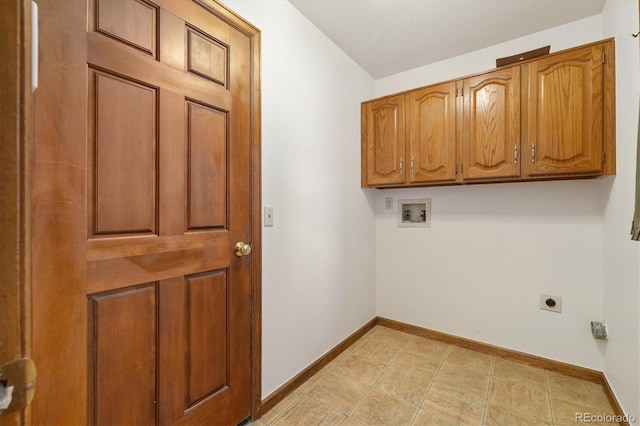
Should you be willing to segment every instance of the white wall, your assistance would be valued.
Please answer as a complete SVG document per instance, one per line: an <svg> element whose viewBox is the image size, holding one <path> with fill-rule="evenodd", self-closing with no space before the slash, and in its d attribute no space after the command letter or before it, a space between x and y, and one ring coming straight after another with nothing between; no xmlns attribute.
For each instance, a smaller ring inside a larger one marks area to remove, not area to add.
<svg viewBox="0 0 640 426"><path fill-rule="evenodd" d="M601 199L603 180L594 180L494 184L403 190L380 190L377 195L377 303L378 315L504 347L599 370L604 368L603 353L605 346L592 340L589 321L603 319L603 207ZM495 59L550 44L552 52L602 39L601 16L596 16L376 81L376 95L380 96L493 68ZM395 212L384 211L384 197L432 198L432 229L397 229ZM538 306L540 293L562 296L563 310L560 314L540 310Z"/></svg>
<svg viewBox="0 0 640 426"><path fill-rule="evenodd" d="M609 179L603 184L604 224L604 316L609 328L609 339L604 352L604 371L625 411L636 416L640 416L640 350L639 346L640 332L640 270L639 266L640 242L630 241L629 232L633 212L638 114L638 96L640 87L639 41L629 35L638 31L638 2L629 0L608 0L602 14L604 36L616 36L617 122L617 174L615 179Z"/></svg>
<svg viewBox="0 0 640 426"><path fill-rule="evenodd" d="M263 229L263 345L263 398L375 316L375 221L373 209L374 192L360 190L360 102L373 96L373 79L286 1L250 1L224 0L226 5L262 30L262 176L263 204L274 207L275 227Z"/></svg>

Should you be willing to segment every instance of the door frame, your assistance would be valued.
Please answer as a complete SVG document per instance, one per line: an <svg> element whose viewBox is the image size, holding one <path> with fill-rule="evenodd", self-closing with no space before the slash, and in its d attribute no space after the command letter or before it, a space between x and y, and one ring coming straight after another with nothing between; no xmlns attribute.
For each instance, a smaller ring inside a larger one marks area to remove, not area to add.
<svg viewBox="0 0 640 426"><path fill-rule="evenodd" d="M0 2L0 50L2 57L0 64L0 81L5 82L0 88L0 103L2 110L0 117L0 242L0 299L4 301L0 316L0 365L18 358L30 356L30 259L29 180L29 168L31 128L31 0ZM0 424L29 424L29 409L0 416Z"/></svg>
<svg viewBox="0 0 640 426"><path fill-rule="evenodd" d="M30 197L31 127L31 0L0 1L0 46L3 57L0 63L0 81L9 82L0 88L0 103L4 112L0 115L0 217L0 276L0 297L7 303L0 318L0 364L22 356L29 356L31 345L30 266L31 212L29 202ZM262 258L261 223L261 31L226 6L214 0L194 0L249 38L251 47L252 98L250 139L251 143L251 243L253 248L251 256L251 387L250 415L253 420L259 417L261 403L262 367L261 361L262 315L261 303L262 295L261 272ZM29 408L22 412L9 416L0 417L0 424L29 424Z"/></svg>

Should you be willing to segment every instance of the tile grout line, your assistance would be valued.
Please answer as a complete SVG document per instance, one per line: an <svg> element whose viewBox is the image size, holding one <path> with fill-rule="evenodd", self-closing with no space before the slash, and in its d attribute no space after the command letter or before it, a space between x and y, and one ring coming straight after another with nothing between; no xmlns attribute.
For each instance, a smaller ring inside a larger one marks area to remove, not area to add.
<svg viewBox="0 0 640 426"><path fill-rule="evenodd" d="M491 364L489 377L489 381L485 396L485 400L482 417L481 424L485 426L488 407L491 388L494 378L495 369L496 361L496 357L492 355Z"/></svg>

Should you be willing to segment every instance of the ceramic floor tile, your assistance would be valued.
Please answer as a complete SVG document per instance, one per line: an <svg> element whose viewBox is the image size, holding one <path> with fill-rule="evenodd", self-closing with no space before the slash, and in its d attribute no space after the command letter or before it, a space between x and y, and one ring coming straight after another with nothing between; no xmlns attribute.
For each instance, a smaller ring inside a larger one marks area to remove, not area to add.
<svg viewBox="0 0 640 426"><path fill-rule="evenodd" d="M466 370L472 370L478 373L482 373L490 376L493 362L493 356L473 351L463 348L452 346L443 364L453 367L455 367Z"/></svg>
<svg viewBox="0 0 640 426"><path fill-rule="evenodd" d="M259 420L266 424L270 424L276 417L282 413L293 404L300 398L302 397L302 394L296 391L294 391L277 404L261 417Z"/></svg>
<svg viewBox="0 0 640 426"><path fill-rule="evenodd" d="M441 417L422 409L420 409L413 422L412 425L417 426L459 426L462 424L459 420L452 418L445 418Z"/></svg>
<svg viewBox="0 0 640 426"><path fill-rule="evenodd" d="M587 405L610 409L610 404L608 398L602 385L571 377L557 373L546 371L550 393L560 398L579 403L583 403Z"/></svg>
<svg viewBox="0 0 640 426"><path fill-rule="evenodd" d="M378 363L388 364L393 360L400 351L404 345L393 340L380 340L374 337L354 353L368 358Z"/></svg>
<svg viewBox="0 0 640 426"><path fill-rule="evenodd" d="M367 343L376 333L378 326L375 326L364 335L347 348L345 349L344 354L348 355L352 354Z"/></svg>
<svg viewBox="0 0 640 426"><path fill-rule="evenodd" d="M305 393L322 378L327 375L329 371L323 368L318 372L310 378L308 379L301 385L296 389L298 392Z"/></svg>
<svg viewBox="0 0 640 426"><path fill-rule="evenodd" d="M325 425L366 426L378 424L393 425L478 425L483 422L487 425L576 425L576 415L589 416L612 416L614 412L601 385L533 367L405 333L377 325L298 388L252 425ZM615 420L611 417L590 417L591 421Z"/></svg>
<svg viewBox="0 0 640 426"><path fill-rule="evenodd" d="M584 420L587 415L613 415L614 411L610 408L608 409L592 406L582 402L577 402L566 400L551 394L551 403L553 419L555 425L567 425L571 424L575 425L577 422L588 423ZM619 424L612 422L598 422L598 424ZM595 421L591 421L591 423L595 423Z"/></svg>
<svg viewBox="0 0 640 426"><path fill-rule="evenodd" d="M361 383L340 375L333 373L329 373L315 384L307 393L308 396L344 414L348 414L356 404L369 389L369 387Z"/></svg>
<svg viewBox="0 0 640 426"><path fill-rule="evenodd" d="M490 376L486 376L484 372L478 372L474 370L462 369L456 365L450 365L445 363L438 371L435 380L436 383L463 391L470 396L481 399L486 399L490 381Z"/></svg>
<svg viewBox="0 0 640 426"><path fill-rule="evenodd" d="M488 397L489 401L507 409L511 411L516 411L522 413L524 417L536 418L544 422L551 422L551 415L549 397L547 392L536 387L525 386L521 382L499 377L493 377L491 383Z"/></svg>
<svg viewBox="0 0 640 426"><path fill-rule="evenodd" d="M374 385L374 388L400 399L412 405L419 406L424 398L428 390L431 383L430 379L420 375L415 375L402 368L390 366L383 374Z"/></svg>
<svg viewBox="0 0 640 426"><path fill-rule="evenodd" d="M385 364L378 363L360 355L354 354L348 358L333 371L363 383L370 386L377 380L386 368Z"/></svg>
<svg viewBox="0 0 640 426"><path fill-rule="evenodd" d="M494 365L493 374L494 376L506 378L518 381L528 386L535 387L548 392L545 375L545 371L542 369L534 367L513 361L499 358L496 357Z"/></svg>
<svg viewBox="0 0 640 426"><path fill-rule="evenodd" d="M373 388L356 407L350 416L354 419L367 425L410 425L412 420L417 412L418 408L410 405L400 400L378 391Z"/></svg>
<svg viewBox="0 0 640 426"><path fill-rule="evenodd" d="M539 419L533 416L514 411L502 406L489 402L486 407L483 425L490 426L510 426L514 425L523 426L544 426L553 424L550 421L546 422Z"/></svg>
<svg viewBox="0 0 640 426"><path fill-rule="evenodd" d="M427 357L403 350L395 357L390 365L410 371L414 374L429 378L433 378L436 374L442 362L440 358L436 357Z"/></svg>
<svg viewBox="0 0 640 426"><path fill-rule="evenodd" d="M332 360L324 366L322 370L323 370L328 373L332 371L336 368L343 362L353 354L347 354L343 353L337 357Z"/></svg>
<svg viewBox="0 0 640 426"><path fill-rule="evenodd" d="M339 425L346 417L342 414L324 405L305 396L303 396L274 420L272 425L277 426L324 425L325 426L334 425Z"/></svg>
<svg viewBox="0 0 640 426"><path fill-rule="evenodd" d="M484 411L485 400L482 398L476 398L467 394L466 392L455 389L442 386L435 382L429 390L421 408L425 410L444 418L453 419L465 424L481 424Z"/></svg>
<svg viewBox="0 0 640 426"><path fill-rule="evenodd" d="M414 337L414 339L407 344L403 351L430 358L436 358L443 359L450 348L448 344L420 337Z"/></svg>
<svg viewBox="0 0 640 426"><path fill-rule="evenodd" d="M386 339L396 341L405 344L412 340L413 336L412 335L385 327L378 327L375 333L372 337L382 340Z"/></svg>

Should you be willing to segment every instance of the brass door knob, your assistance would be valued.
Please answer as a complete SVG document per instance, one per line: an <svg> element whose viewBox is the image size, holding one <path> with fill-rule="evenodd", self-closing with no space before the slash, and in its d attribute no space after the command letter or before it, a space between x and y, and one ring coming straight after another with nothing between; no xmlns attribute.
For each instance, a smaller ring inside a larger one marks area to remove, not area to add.
<svg viewBox="0 0 640 426"><path fill-rule="evenodd" d="M251 245L243 242L237 242L235 246L234 251L235 255L239 257L246 256L250 254L252 250Z"/></svg>

